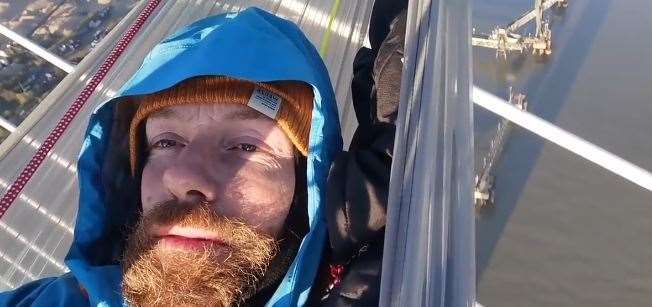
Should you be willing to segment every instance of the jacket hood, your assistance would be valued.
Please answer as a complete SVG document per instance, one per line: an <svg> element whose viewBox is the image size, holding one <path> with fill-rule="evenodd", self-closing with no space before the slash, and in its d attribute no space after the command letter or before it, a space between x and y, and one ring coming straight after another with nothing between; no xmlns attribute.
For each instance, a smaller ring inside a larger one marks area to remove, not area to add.
<svg viewBox="0 0 652 307"><path fill-rule="evenodd" d="M295 258L267 306L293 306L305 303L317 271L326 237L326 224L322 213L324 201L326 180L332 159L342 148L335 98L327 70L315 48L295 24L256 8L250 8L238 13L229 13L205 18L182 29L154 47L133 77L125 84L116 97L104 103L94 111L89 123L78 162L80 197L74 239L65 263L88 294L92 306L100 305L121 306L123 302L120 288L122 274L119 261L127 225L133 224L139 205L139 179L133 179L129 173L127 145L128 118L135 108L127 97L149 94L166 89L186 79L199 76L226 76L256 82L267 82L288 80L305 82L313 87L314 102L307 160L307 179L309 231L303 238Z"/></svg>

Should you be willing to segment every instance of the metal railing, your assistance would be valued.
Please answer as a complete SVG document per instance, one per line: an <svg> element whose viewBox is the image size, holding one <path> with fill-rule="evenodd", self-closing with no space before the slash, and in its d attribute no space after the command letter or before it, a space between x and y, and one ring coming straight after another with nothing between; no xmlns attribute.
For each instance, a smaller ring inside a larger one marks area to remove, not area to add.
<svg viewBox="0 0 652 307"><path fill-rule="evenodd" d="M37 44L3 25L0 24L0 34L19 44L34 54L58 67L67 73L72 73L74 70L74 66L58 56L43 48Z"/></svg>
<svg viewBox="0 0 652 307"><path fill-rule="evenodd" d="M475 233L473 185L473 139L471 92L471 44L470 5L468 0L414 0L409 2L407 17L404 67L390 183L380 297L380 306L473 306L475 302Z"/></svg>
<svg viewBox="0 0 652 307"><path fill-rule="evenodd" d="M604 168L645 189L652 191L652 174L648 171L632 163L627 161L612 153L548 122L532 114L522 110L510 104L505 100L477 87L473 87L473 99L474 103L508 120L573 153Z"/></svg>

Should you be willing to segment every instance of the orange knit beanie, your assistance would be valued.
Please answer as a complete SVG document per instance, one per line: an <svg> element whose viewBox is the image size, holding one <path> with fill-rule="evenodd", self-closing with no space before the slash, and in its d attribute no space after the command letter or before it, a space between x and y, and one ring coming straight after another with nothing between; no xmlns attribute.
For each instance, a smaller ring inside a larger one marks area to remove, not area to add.
<svg viewBox="0 0 652 307"><path fill-rule="evenodd" d="M131 122L129 134L129 145L130 163L132 174L135 174L139 166L139 129L149 115L171 106L190 104L234 103L249 106L270 117L276 121L278 125L302 154L307 156L314 95L311 86L305 83L293 81L282 81L266 83L251 82L227 77L213 77L200 77L186 80L166 90L136 98L139 106Z"/></svg>

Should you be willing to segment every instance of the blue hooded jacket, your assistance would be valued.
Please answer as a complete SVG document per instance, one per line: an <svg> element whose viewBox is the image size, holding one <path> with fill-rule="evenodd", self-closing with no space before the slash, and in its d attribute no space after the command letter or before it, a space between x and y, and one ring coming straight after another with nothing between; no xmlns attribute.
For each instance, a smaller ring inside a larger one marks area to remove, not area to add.
<svg viewBox="0 0 652 307"><path fill-rule="evenodd" d="M122 271L118 260L125 226L133 216L134 208L125 208L129 198L138 197L139 184L129 176L125 143L127 138L123 123L118 119L125 97L148 94L168 88L186 79L198 76L226 76L257 82L266 82L286 80L303 81L313 86L314 103L307 161L307 178L309 231L304 237L294 260L267 306L300 306L305 303L316 275L326 237L326 225L323 215L323 209L327 175L333 158L342 148L341 138L335 98L327 70L317 51L296 25L257 8L250 8L238 13L223 14L206 18L187 26L154 47L140 68L121 90L119 95L98 107L91 117L78 162L80 193L79 206L73 242L65 261L71 272L62 276L37 280L12 291L0 294L0 306L121 306L125 303L121 293Z"/></svg>

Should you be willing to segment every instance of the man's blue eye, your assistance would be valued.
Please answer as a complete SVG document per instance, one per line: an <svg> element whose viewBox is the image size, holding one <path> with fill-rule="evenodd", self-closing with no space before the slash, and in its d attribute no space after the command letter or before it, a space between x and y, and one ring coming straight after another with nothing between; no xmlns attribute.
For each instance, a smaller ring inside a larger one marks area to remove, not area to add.
<svg viewBox="0 0 652 307"><path fill-rule="evenodd" d="M178 145L178 143L177 142L173 140L163 139L164 140L160 140L153 144L153 147L156 148L164 149L172 147Z"/></svg>
<svg viewBox="0 0 652 307"><path fill-rule="evenodd" d="M236 149L241 150L245 152L256 152L258 148L258 147L252 144L245 143L241 143L237 145L233 148Z"/></svg>

